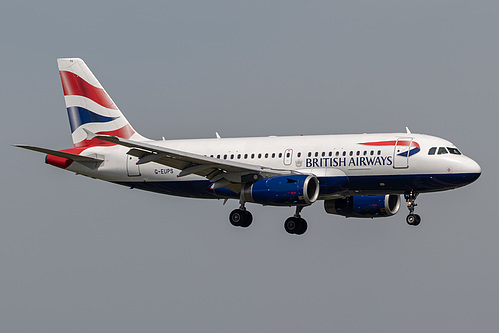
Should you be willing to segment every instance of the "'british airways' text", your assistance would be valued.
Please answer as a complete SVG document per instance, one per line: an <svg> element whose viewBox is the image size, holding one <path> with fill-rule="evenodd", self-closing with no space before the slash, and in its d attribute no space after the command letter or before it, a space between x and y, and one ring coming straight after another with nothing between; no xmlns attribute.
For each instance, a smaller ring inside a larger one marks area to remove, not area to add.
<svg viewBox="0 0 499 333"><path fill-rule="evenodd" d="M383 156L359 156L355 157L351 157L319 158L306 158L306 167L309 168L339 167L350 167L373 166L378 166L376 165L384 166L388 166L392 165L392 156L383 157Z"/></svg>

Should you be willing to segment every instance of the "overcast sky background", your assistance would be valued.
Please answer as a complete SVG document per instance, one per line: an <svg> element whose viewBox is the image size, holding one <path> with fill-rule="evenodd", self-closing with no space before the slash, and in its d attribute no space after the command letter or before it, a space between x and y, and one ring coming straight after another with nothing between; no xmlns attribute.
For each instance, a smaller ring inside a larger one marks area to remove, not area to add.
<svg viewBox="0 0 499 333"><path fill-rule="evenodd" d="M2 2L0 14L1 54L0 71L1 127L0 319L0 332L318 332L485 332L499 328L499 227L497 210L498 156L496 149L499 103L499 1L139 1L6 1ZM453 191L419 196L417 211L424 219L417 229L405 224L406 206L394 217L378 220L347 219L325 213L321 202L302 211L310 226L302 238L286 234L283 222L294 210L249 204L255 223L247 230L230 226L227 216L238 203L178 198L133 190L80 176L45 165L43 155L9 146L17 142L59 149L72 147L71 138L56 61L58 57L82 57L138 132L150 138L214 138L216 130L224 137L405 131L407 125L414 132L446 137L482 166L482 177L470 186Z"/></svg>

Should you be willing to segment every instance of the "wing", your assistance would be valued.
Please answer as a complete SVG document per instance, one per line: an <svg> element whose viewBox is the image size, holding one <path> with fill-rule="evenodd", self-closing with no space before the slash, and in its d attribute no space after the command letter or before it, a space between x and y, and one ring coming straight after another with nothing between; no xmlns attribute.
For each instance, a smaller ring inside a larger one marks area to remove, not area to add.
<svg viewBox="0 0 499 333"><path fill-rule="evenodd" d="M161 164L177 169L181 170L178 177L194 174L205 177L214 183L214 188L221 187L231 183L241 184L242 183L253 182L259 179L280 175L297 174L295 172L288 170L277 169L237 162L233 161L223 160L193 153L167 148L144 142L140 142L107 135L96 135L95 138L130 148L127 154L138 157L137 165L153 162Z"/></svg>

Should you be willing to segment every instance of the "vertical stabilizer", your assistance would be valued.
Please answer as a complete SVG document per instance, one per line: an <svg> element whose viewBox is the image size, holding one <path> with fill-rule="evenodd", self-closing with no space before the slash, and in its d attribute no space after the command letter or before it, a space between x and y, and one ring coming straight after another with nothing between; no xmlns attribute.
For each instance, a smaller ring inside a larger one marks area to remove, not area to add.
<svg viewBox="0 0 499 333"><path fill-rule="evenodd" d="M110 144L95 139L87 140L87 133L84 129L96 134L111 135L126 139L141 141L147 140L135 131L116 105L90 70L82 59L76 58L62 58L57 60L62 83L63 91L71 129L74 147L84 147L98 145L106 145Z"/></svg>

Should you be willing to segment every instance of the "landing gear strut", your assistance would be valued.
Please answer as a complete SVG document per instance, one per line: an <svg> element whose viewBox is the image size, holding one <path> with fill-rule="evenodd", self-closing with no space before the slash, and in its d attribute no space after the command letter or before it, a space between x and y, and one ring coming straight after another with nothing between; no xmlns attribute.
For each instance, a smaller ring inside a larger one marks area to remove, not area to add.
<svg viewBox="0 0 499 333"><path fill-rule="evenodd" d="M300 213L303 208L303 206L297 206L296 208L296 212L294 216L287 219L284 224L284 227L287 232L291 234L301 235L306 232L307 228L307 223L305 219L301 218Z"/></svg>
<svg viewBox="0 0 499 333"><path fill-rule="evenodd" d="M416 199L418 195L418 193L411 190L410 192L405 192L404 197L407 203L407 206L409 210L409 214L406 218L406 222L410 225L415 226L419 225L421 221L421 217L417 214L414 214L415 206L418 206L415 202Z"/></svg>
<svg viewBox="0 0 499 333"><path fill-rule="evenodd" d="M232 225L241 227L246 228L250 226L253 220L252 214L248 211L246 209L243 201L241 201L241 205L239 209L236 209L231 212L229 216L229 220Z"/></svg>

